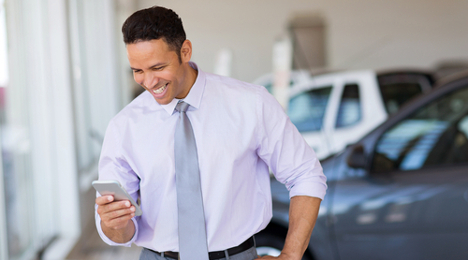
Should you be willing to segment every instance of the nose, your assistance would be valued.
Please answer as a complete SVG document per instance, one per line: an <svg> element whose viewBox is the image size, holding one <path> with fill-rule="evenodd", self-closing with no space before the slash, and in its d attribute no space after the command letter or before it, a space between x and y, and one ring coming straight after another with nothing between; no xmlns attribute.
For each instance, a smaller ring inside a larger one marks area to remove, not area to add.
<svg viewBox="0 0 468 260"><path fill-rule="evenodd" d="M142 83L142 85L146 87L147 88L151 88L155 86L156 86L159 81L159 78L157 77L152 73L145 73Z"/></svg>

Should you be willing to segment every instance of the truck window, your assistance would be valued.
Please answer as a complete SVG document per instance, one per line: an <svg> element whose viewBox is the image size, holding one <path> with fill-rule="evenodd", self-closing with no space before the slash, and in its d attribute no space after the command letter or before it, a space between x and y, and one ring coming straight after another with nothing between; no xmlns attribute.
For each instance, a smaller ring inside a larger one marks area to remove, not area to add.
<svg viewBox="0 0 468 260"><path fill-rule="evenodd" d="M324 116L331 92L333 86L328 86L323 88L308 90L310 91L303 92L291 98L289 102L288 111L288 115L293 123L298 129L301 132L318 131L322 128Z"/></svg>
<svg viewBox="0 0 468 260"><path fill-rule="evenodd" d="M362 114L359 87L357 84L347 84L344 88L340 102L335 127L339 128L351 126L357 123L361 120Z"/></svg>

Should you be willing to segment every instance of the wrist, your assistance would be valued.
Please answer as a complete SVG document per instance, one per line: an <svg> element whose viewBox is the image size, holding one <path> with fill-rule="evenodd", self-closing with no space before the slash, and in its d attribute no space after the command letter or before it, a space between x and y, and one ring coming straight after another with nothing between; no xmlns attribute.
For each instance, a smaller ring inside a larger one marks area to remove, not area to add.
<svg viewBox="0 0 468 260"><path fill-rule="evenodd" d="M283 248L283 251L281 251L281 255L285 258L283 259L294 260L300 260L302 259L302 255L296 252L285 250Z"/></svg>
<svg viewBox="0 0 468 260"><path fill-rule="evenodd" d="M126 243L132 239L136 230L136 229L132 220L130 219L124 227L120 228L115 228L106 226L104 222L101 221L101 228L103 232L108 238L114 242L119 243Z"/></svg>

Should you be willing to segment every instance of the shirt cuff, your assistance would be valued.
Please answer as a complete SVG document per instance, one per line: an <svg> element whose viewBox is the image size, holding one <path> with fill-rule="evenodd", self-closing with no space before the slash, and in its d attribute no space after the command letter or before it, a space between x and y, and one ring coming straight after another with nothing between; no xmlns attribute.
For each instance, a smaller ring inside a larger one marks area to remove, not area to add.
<svg viewBox="0 0 468 260"><path fill-rule="evenodd" d="M328 186L324 183L324 179L316 182L312 181L303 182L298 182L291 187L289 191L289 197L291 198L295 196L304 196L315 197L319 198L323 200L326 193L327 187ZM316 178L320 178L322 177L318 177Z"/></svg>
<svg viewBox="0 0 468 260"><path fill-rule="evenodd" d="M96 211L95 214L96 226L98 233L103 241L107 244L113 246L118 246L131 247L132 243L135 241L138 236L138 231L139 231L136 219L134 216L131 220L133 221L135 228L135 232L131 240L125 243L118 243L113 241L106 236L102 230L101 224L101 220L99 215Z"/></svg>

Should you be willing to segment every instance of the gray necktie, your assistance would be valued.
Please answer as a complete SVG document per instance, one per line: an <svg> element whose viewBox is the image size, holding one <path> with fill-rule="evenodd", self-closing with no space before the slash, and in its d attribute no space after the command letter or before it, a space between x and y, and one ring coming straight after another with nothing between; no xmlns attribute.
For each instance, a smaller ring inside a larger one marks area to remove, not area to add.
<svg viewBox="0 0 468 260"><path fill-rule="evenodd" d="M178 210L179 257L183 260L193 259L198 260L209 260L208 253L203 205L200 181L200 177L196 144L191 124L186 114L189 104L184 102L178 102L176 109L179 113L179 120L175 132L175 164Z"/></svg>

